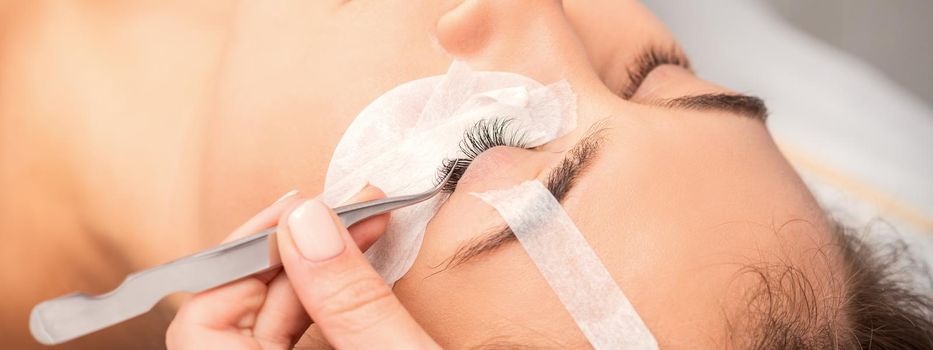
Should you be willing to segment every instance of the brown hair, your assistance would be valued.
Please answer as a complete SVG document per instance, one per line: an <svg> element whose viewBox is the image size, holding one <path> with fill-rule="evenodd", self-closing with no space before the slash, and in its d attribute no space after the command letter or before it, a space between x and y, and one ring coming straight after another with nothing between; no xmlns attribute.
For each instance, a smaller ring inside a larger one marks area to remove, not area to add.
<svg viewBox="0 0 933 350"><path fill-rule="evenodd" d="M752 334L731 334L736 338L745 340L733 343L743 348L764 349L933 349L933 285L928 269L924 263L912 257L903 241L876 243L851 229L836 224L834 237L842 265L840 299L828 303L818 298L813 285L822 281L810 281L799 269L789 266L753 267L747 270L756 274L762 283L748 303L753 308L745 314L752 319Z"/></svg>

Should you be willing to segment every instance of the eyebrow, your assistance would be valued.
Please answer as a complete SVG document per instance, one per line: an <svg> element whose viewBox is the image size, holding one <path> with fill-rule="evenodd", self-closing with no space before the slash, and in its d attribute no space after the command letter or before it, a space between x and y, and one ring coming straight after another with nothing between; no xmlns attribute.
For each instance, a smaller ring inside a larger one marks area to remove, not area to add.
<svg viewBox="0 0 933 350"><path fill-rule="evenodd" d="M653 103L652 104L667 108L692 110L701 111L721 111L765 122L769 113L763 100L754 96L740 94L722 93L716 93L712 94L704 94L680 97Z"/></svg>

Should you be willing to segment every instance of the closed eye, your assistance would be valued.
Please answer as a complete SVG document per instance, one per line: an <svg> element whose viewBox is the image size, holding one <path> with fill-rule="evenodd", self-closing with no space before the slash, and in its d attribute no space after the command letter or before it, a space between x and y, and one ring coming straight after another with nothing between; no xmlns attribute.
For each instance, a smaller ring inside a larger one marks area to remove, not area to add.
<svg viewBox="0 0 933 350"><path fill-rule="evenodd" d="M655 45L650 45L645 47L642 52L631 65L627 67L628 83L618 94L622 98L627 100L633 97L650 72L660 66L669 64L679 66L689 70L690 66L688 59L681 49L675 45L665 48Z"/></svg>

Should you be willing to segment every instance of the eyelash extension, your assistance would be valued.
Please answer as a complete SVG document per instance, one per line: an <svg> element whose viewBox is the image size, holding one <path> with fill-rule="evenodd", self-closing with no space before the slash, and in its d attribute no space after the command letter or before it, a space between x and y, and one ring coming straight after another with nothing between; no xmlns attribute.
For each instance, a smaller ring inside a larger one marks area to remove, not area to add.
<svg viewBox="0 0 933 350"><path fill-rule="evenodd" d="M445 159L438 171L437 180L438 184L448 173L452 173L450 180L445 184L442 190L448 193L453 192L457 184L471 162L482 153L494 147L503 146L527 148L524 132L511 127L514 120L506 118L495 118L493 119L481 120L465 131L462 139L459 144L460 151L464 154L465 158Z"/></svg>
<svg viewBox="0 0 933 350"><path fill-rule="evenodd" d="M680 66L686 69L691 69L689 62L682 50L675 45L665 48L655 45L646 47L627 71L629 83L619 94L625 100L631 99L650 72L659 66L667 64Z"/></svg>

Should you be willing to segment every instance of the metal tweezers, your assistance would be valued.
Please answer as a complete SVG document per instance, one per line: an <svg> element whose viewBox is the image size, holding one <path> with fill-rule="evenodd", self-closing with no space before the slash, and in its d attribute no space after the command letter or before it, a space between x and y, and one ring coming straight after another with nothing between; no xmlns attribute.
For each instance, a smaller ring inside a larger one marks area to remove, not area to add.
<svg viewBox="0 0 933 350"><path fill-rule="evenodd" d="M199 292L222 285L281 266L275 235L277 228L271 228L249 236L226 243L168 263L128 275L117 288L105 294L93 296L82 293L73 293L42 302L32 309L30 317L30 330L35 339L46 345L53 345L74 339L116 324L147 312L163 297L176 292ZM386 198L338 207L334 210L346 228L364 219L418 203L431 198L441 192L454 173L453 169L459 166L459 159L434 189L418 194Z"/></svg>

